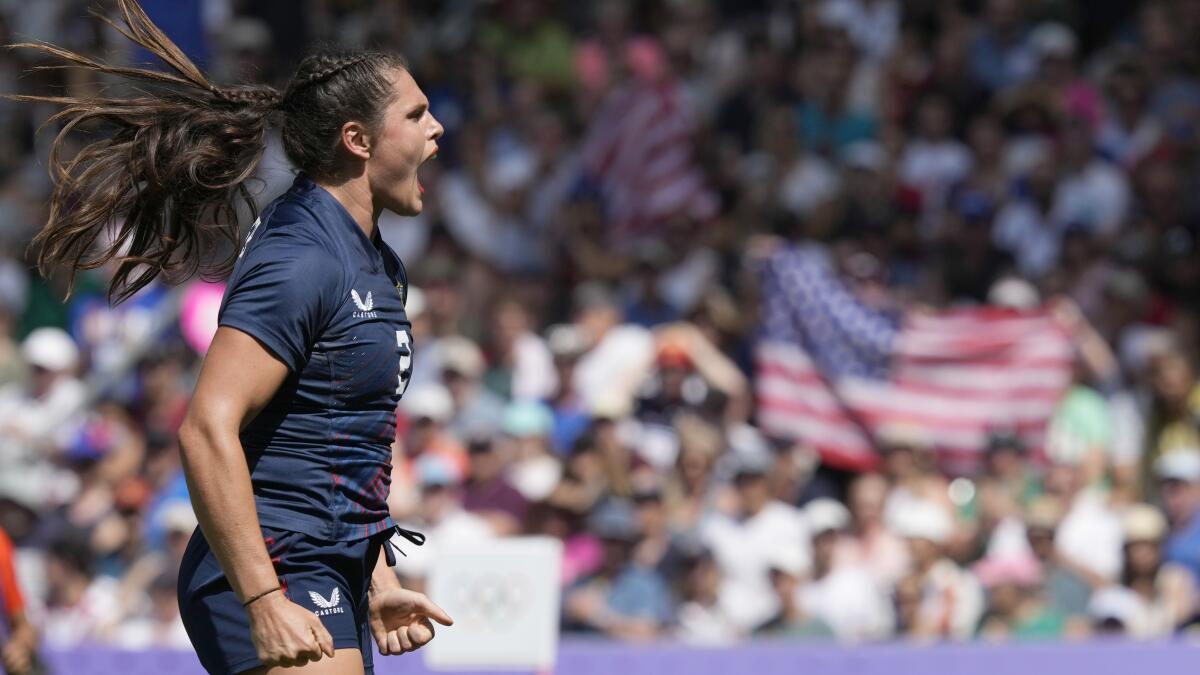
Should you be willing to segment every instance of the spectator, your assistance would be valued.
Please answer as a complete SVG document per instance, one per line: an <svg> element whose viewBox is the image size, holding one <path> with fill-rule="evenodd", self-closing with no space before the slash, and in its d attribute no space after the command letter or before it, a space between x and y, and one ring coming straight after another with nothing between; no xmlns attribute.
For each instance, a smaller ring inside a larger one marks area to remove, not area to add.
<svg viewBox="0 0 1200 675"><path fill-rule="evenodd" d="M50 547L46 568L46 584L51 593L47 598L43 627L47 642L53 646L66 647L107 640L125 611L118 598L117 581L105 576L93 577L92 555L85 535L80 532L65 532Z"/></svg>
<svg viewBox="0 0 1200 675"><path fill-rule="evenodd" d="M1066 511L1056 530L1054 542L1057 552L1077 570L1086 574L1091 585L1096 586L1115 581L1120 571L1122 538L1119 518L1111 507L1108 494L1101 487L1084 485L1086 477L1081 466L1069 464L1055 464L1048 469L1046 479L1046 491L1066 504Z"/></svg>
<svg viewBox="0 0 1200 675"><path fill-rule="evenodd" d="M941 213L951 188L966 179L972 170L972 156L967 146L953 136L955 122L949 101L937 95L930 95L919 104L917 111L917 136L907 146L899 166L900 177L909 184L917 188L921 195L923 207L928 214Z"/></svg>
<svg viewBox="0 0 1200 675"><path fill-rule="evenodd" d="M399 556L396 568L406 588L424 588L425 578L439 551L460 544L485 541L493 537L493 531L486 520L460 507L460 479L455 466L444 456L429 453L417 460L414 468L420 491L419 508L408 523L427 535L426 546L409 548L404 556Z"/></svg>
<svg viewBox="0 0 1200 675"><path fill-rule="evenodd" d="M489 388L503 398L532 399L540 400L550 397L557 386L557 374L554 367L551 353L542 338L533 331L532 318L526 308L515 299L508 299L499 303L494 311L492 337L497 362L488 372L485 378Z"/></svg>
<svg viewBox="0 0 1200 675"><path fill-rule="evenodd" d="M549 409L541 403L530 401L519 401L509 404L503 415L503 431L513 445L509 453L512 458L510 480L519 493L529 502L539 502L550 496L560 482L562 471L560 460L552 454L549 444L549 436L553 426L553 416Z"/></svg>
<svg viewBox="0 0 1200 675"><path fill-rule="evenodd" d="M806 505L803 510L804 520L812 536L813 562L811 580L796 592L800 605L818 626L828 630L840 640L848 642L873 641L889 637L894 621L892 610L883 588L864 566L853 560L839 559L840 541L845 537L851 521L850 513L843 505L829 498L819 498Z"/></svg>
<svg viewBox="0 0 1200 675"><path fill-rule="evenodd" d="M796 560L788 560L785 555L779 562L771 565L769 569L770 582L776 594L779 609L773 617L755 629L755 635L770 638L798 640L812 640L834 637L834 633L823 621L808 614L800 601L799 594L806 572L798 566Z"/></svg>
<svg viewBox="0 0 1200 675"><path fill-rule="evenodd" d="M851 484L848 502L852 518L851 537L844 537L838 542L842 549L839 557L851 564L862 565L871 575L880 588L891 588L906 575L910 562L908 549L904 542L888 528L885 522L885 506L888 490L887 481L882 475L869 473L857 477Z"/></svg>
<svg viewBox="0 0 1200 675"><path fill-rule="evenodd" d="M113 639L114 643L124 649L137 650L166 647L174 649L187 649L191 643L181 621L176 593L176 575L170 572L165 572L154 579L149 588L149 606L140 609L133 615L122 622L115 631Z"/></svg>
<svg viewBox="0 0 1200 675"><path fill-rule="evenodd" d="M653 356L653 339L649 332L638 326L623 324L619 304L611 292L601 284L582 285L574 292L575 324L580 331L587 348L575 364L572 376L575 390L589 408L603 398L616 399L632 396Z"/></svg>
<svg viewBox="0 0 1200 675"><path fill-rule="evenodd" d="M685 643L707 646L731 645L741 637L741 628L721 607L720 600L721 572L714 558L706 549L701 548L687 556L680 562L683 582L682 602L677 612L677 624L673 636Z"/></svg>
<svg viewBox="0 0 1200 675"><path fill-rule="evenodd" d="M1155 474L1159 482L1159 490L1170 526L1166 541L1164 558L1169 562L1181 565L1191 572L1193 584L1200 583L1200 520L1197 516L1200 512L1200 450L1186 449L1164 455L1155 464Z"/></svg>
<svg viewBox="0 0 1200 675"><path fill-rule="evenodd" d="M945 556L944 547L951 537L954 525L946 510L940 505L925 501L914 501L902 512L897 514L894 527L898 534L906 539L912 555L912 581L919 590L920 599L911 618L912 623L906 626L907 634L915 639L930 640L954 639L965 640L973 636L985 607L982 589L974 576Z"/></svg>
<svg viewBox="0 0 1200 675"><path fill-rule="evenodd" d="M494 442L488 437L472 439L468 444L470 468L463 490L462 506L466 510L482 517L489 522L494 532L499 536L515 535L521 532L529 506L525 497L513 487L505 475L505 460L496 450Z"/></svg>
<svg viewBox="0 0 1200 675"><path fill-rule="evenodd" d="M567 589L564 600L567 629L598 631L612 637L635 640L649 640L659 635L669 620L671 609L666 585L656 572L637 567L632 560L633 549L641 538L633 508L623 501L609 501L592 516L589 523L591 531L601 540L604 550L601 566L595 574L576 583L573 588Z"/></svg>
<svg viewBox="0 0 1200 675"><path fill-rule="evenodd" d="M504 400L483 386L482 380L486 367L482 352L475 343L462 336L446 336L438 340L438 351L442 367L442 379L453 400L454 412L449 428L459 439L475 434L493 433L499 430L503 418Z"/></svg>
<svg viewBox="0 0 1200 675"><path fill-rule="evenodd" d="M55 328L41 328L29 334L21 344L21 357L31 370L29 381L9 385L0 391L0 468L0 492L19 500L45 504L47 500L61 499L66 497L53 487L56 473L48 461L56 440L55 434L83 403L85 392L75 373L79 363L79 350L66 332Z"/></svg>
<svg viewBox="0 0 1200 675"><path fill-rule="evenodd" d="M4 530L0 528L0 664L9 675L22 675L35 672L41 662L38 653L38 635L27 615L24 598L17 579L13 544Z"/></svg>
<svg viewBox="0 0 1200 675"><path fill-rule="evenodd" d="M1092 587L1088 582L1095 577L1061 554L1055 544L1055 533L1064 513L1061 502L1052 497L1044 496L1033 500L1026 509L1024 521L1029 548L1040 566L1043 580L1042 585L1050 610L1069 618L1083 616L1087 611L1089 599L1092 593Z"/></svg>
<svg viewBox="0 0 1200 675"><path fill-rule="evenodd" d="M1164 637L1173 634L1176 628L1192 616L1196 608L1195 583L1187 570L1169 562L1164 564L1162 545L1167 529L1166 519L1155 507L1144 504L1134 504L1123 513L1122 523L1125 542L1121 587L1135 593L1138 609L1125 626L1129 635L1140 638Z"/></svg>
<svg viewBox="0 0 1200 675"><path fill-rule="evenodd" d="M766 474L770 466L769 458L748 453L738 458L733 479L735 491L733 510L729 515L713 514L700 523L700 534L706 546L711 550L722 573L721 604L724 612L737 623L741 630L747 632L771 618L778 610L776 593L770 584L770 566L779 564L781 554L791 565L802 566L810 564L810 544L800 515L795 508L772 499Z"/></svg>
<svg viewBox="0 0 1200 675"><path fill-rule="evenodd" d="M425 456L442 457L454 471L454 480L461 480L467 473L469 462L465 449L447 427L453 415L453 400L445 387L433 382L406 393L402 408L410 425L403 439L403 456L393 479L395 483L390 501L395 509L407 513L415 504L411 501L415 496L408 489L416 484L415 463Z"/></svg>
<svg viewBox="0 0 1200 675"><path fill-rule="evenodd" d="M1064 635L1066 617L1049 606L1042 592L1042 571L1036 558L1028 554L1004 554L983 559L972 570L988 593L988 609L983 618L979 631L983 638L991 640L1022 639L1052 639Z"/></svg>
<svg viewBox="0 0 1200 675"><path fill-rule="evenodd" d="M1021 3L1017 0L987 0L984 15L984 22L971 47L971 63L974 77L993 91L1017 84L1029 78L1034 73L1037 63L1037 55L1029 41Z"/></svg>

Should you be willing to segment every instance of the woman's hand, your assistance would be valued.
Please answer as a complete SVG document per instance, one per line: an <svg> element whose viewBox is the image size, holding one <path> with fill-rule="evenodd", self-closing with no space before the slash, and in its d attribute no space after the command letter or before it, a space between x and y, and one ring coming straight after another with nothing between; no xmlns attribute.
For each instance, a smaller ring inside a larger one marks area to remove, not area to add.
<svg viewBox="0 0 1200 675"><path fill-rule="evenodd" d="M274 592L250 604L248 608L252 640L257 650L257 654L264 666L297 666L319 660L324 656L333 657L335 653L332 636L314 613L290 601L280 592Z"/></svg>
<svg viewBox="0 0 1200 675"><path fill-rule="evenodd" d="M448 626L453 625L453 620L438 606L421 593L401 588L396 587L371 592L369 604L369 620L371 631L382 655L396 655L414 651L432 640L435 633L432 621Z"/></svg>

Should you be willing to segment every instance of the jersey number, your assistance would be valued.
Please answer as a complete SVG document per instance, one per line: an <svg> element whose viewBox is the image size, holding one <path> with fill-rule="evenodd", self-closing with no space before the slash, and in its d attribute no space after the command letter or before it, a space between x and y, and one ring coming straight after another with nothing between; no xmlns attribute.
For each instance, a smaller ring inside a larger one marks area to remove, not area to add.
<svg viewBox="0 0 1200 675"><path fill-rule="evenodd" d="M398 350L400 355L399 362L398 386L396 390L397 395L402 396L408 385L412 368L413 354L410 335L407 331L401 330L396 331Z"/></svg>

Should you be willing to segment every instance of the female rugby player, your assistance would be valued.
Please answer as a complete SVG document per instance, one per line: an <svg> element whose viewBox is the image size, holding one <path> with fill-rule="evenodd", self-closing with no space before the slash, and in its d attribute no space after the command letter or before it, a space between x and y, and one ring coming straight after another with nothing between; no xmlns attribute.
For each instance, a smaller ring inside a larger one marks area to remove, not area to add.
<svg viewBox="0 0 1200 675"><path fill-rule="evenodd" d="M203 666L211 673L267 672L371 673L371 638L383 654L401 654L433 639L433 620L449 626L451 619L425 596L402 588L380 553L393 533L419 543L420 536L395 527L387 508L395 409L412 366L412 343L404 307L406 282L403 264L379 236L375 223L383 208L412 216L423 209L417 168L435 154L442 129L400 57L373 51L325 53L307 57L282 92L265 86L216 86L156 27L133 0L118 0L125 26L113 26L163 60L169 71L111 66L48 44L24 44L75 66L139 81L136 97L16 97L66 106L53 121L64 123L50 156L56 184L48 223L35 240L43 273L65 266L73 272L117 261L109 298L118 303L157 277L178 278L212 262L214 238L238 242L237 206L254 207L245 182L261 160L268 125L278 125L287 155L301 171L289 191L266 207L239 248L226 244L222 270L233 268L215 333L179 436L184 468L200 526L190 543L178 577L181 614ZM85 145L68 161L59 156L63 142L80 124L107 123L110 133Z"/></svg>

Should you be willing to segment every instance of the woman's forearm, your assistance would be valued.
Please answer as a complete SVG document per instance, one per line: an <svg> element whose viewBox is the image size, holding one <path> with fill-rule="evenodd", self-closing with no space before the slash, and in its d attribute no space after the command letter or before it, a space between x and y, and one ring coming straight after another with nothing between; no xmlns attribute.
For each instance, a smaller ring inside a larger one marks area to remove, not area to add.
<svg viewBox="0 0 1200 675"><path fill-rule="evenodd" d="M244 601L280 585L263 540L254 502L249 470L241 444L236 432L216 429L202 422L186 421L179 431L183 467L192 503L204 535L238 597Z"/></svg>

